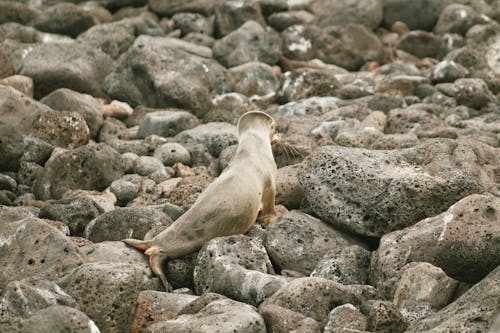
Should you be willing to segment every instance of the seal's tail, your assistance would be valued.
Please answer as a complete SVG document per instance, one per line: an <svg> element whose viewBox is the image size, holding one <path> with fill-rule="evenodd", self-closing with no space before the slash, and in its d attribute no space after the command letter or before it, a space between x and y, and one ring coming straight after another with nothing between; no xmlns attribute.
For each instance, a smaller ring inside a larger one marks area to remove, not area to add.
<svg viewBox="0 0 500 333"><path fill-rule="evenodd" d="M148 250L152 245L149 241L143 241L135 239L123 239L125 240L121 240L128 245L133 247L144 252Z"/></svg>

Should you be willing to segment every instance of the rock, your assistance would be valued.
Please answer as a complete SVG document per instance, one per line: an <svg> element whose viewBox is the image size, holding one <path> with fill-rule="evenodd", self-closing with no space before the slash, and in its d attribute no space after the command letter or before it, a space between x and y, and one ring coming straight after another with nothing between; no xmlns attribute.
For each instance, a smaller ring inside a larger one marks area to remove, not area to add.
<svg viewBox="0 0 500 333"><path fill-rule="evenodd" d="M51 200L46 202L41 208L39 213L39 217L54 220L61 221L69 227L72 236L82 236L86 225L93 219L97 217L105 211L102 208L92 200L88 198L82 197L80 198L71 199Z"/></svg>
<svg viewBox="0 0 500 333"><path fill-rule="evenodd" d="M64 88L60 88L52 92L40 101L55 110L64 111L71 111L80 113L83 117L90 131L91 138L96 138L100 129L103 124L102 106L95 98L87 94L82 94L72 90Z"/></svg>
<svg viewBox="0 0 500 333"><path fill-rule="evenodd" d="M137 296L141 290L151 289L154 290L158 288L158 284L153 282L153 280L141 266L121 263L88 263L80 266L62 279L58 281L58 285L67 293L73 297L78 303L82 311L90 316L95 322L98 327L104 332L124 332L128 330L133 318L133 312L137 303Z"/></svg>
<svg viewBox="0 0 500 333"><path fill-rule="evenodd" d="M290 72L286 72L283 76L283 82L279 91L279 98L286 102L295 101L315 96L333 96L341 86L335 76L336 73L327 69L320 69L300 68Z"/></svg>
<svg viewBox="0 0 500 333"><path fill-rule="evenodd" d="M436 34L453 33L464 35L472 26L476 24L481 23L481 19L475 10L468 6L463 5L459 4L450 4L444 8L439 17L439 19L434 29Z"/></svg>
<svg viewBox="0 0 500 333"><path fill-rule="evenodd" d="M195 116L188 112L175 109L168 110L152 112L147 114L143 119L139 127L138 135L141 139L153 134L159 135L165 137L172 137L181 132L197 126L199 122Z"/></svg>
<svg viewBox="0 0 500 333"><path fill-rule="evenodd" d="M409 53L417 57L422 58L428 57L437 58L441 51L443 47L442 40L433 34L425 31L411 31L400 39L397 45L397 48L404 51Z"/></svg>
<svg viewBox="0 0 500 333"><path fill-rule="evenodd" d="M494 190L493 180L484 173L483 168L490 169L484 163L498 165L496 154L487 146L475 142L457 141L441 139L430 141L408 150L380 151L373 151L335 147L323 147L307 158L299 175L299 179L311 209L324 221L330 223L339 228L364 235L383 235L389 231L403 228L427 216L431 216L443 211L456 201L472 193ZM441 163L445 160L455 167L452 173ZM358 186L350 175L353 171L362 186ZM367 191L367 196L361 194L360 190ZM383 193L384 200L380 200L379 193ZM461 157L455 155L459 150ZM477 156L483 156L479 161ZM355 186L355 190L348 187ZM397 199L390 199L393 195Z"/></svg>
<svg viewBox="0 0 500 333"><path fill-rule="evenodd" d="M38 312L23 322L20 333L40 333L49 332L60 333L67 332L84 333L89 331L98 333L100 331L94 322L84 313L76 309L66 306L54 305Z"/></svg>
<svg viewBox="0 0 500 333"><path fill-rule="evenodd" d="M298 173L300 166L298 165L290 165L278 169L275 179L276 183L276 204L281 204L285 206L289 209L295 209L299 208L301 203L304 198L304 194L301 186L298 179Z"/></svg>
<svg viewBox="0 0 500 333"><path fill-rule="evenodd" d="M403 0L384 0L383 15L383 22L386 27L390 28L395 22L400 21L406 24L410 30L420 29L429 31L432 30L437 21L442 10L445 6L445 2L438 0L423 0L411 2Z"/></svg>
<svg viewBox="0 0 500 333"><path fill-rule="evenodd" d="M134 160L133 171L135 171L133 172L142 176L147 176L155 172L162 171L164 168L164 166L159 159L149 156L141 156Z"/></svg>
<svg viewBox="0 0 500 333"><path fill-rule="evenodd" d="M231 124L236 125L238 120L240 116L249 111L259 109L256 105L251 102L249 98L241 94L237 93L230 93L221 95L215 97L213 101L214 107L207 113L203 119L204 123L213 122L227 122Z"/></svg>
<svg viewBox="0 0 500 333"><path fill-rule="evenodd" d="M419 145L419 138L415 134L412 133L408 134L387 134L377 138L371 145L369 149L380 150L387 150L407 148L413 147Z"/></svg>
<svg viewBox="0 0 500 333"><path fill-rule="evenodd" d="M349 246L356 243L352 238L337 231L318 219L306 214L296 211L292 211L278 217L277 220L268 226L265 233L264 244L273 262L281 269L287 269L297 271L306 275L311 273L319 260L333 247L337 248Z"/></svg>
<svg viewBox="0 0 500 333"><path fill-rule="evenodd" d="M66 191L74 189L95 190L103 190L110 185L112 181L121 177L124 172L121 157L117 152L105 144L93 144L80 147L60 154L49 160L46 164L42 174L37 179L34 185L34 192L37 197L45 201L50 198L57 199L61 198Z"/></svg>
<svg viewBox="0 0 500 333"><path fill-rule="evenodd" d="M318 321L322 326L326 323L329 312L336 306L348 303L358 305L365 300L363 296L358 295L353 292L353 287L342 285L333 281L320 278L305 277L295 279L290 282L264 301L260 306L260 308L271 305L276 305L294 311Z"/></svg>
<svg viewBox="0 0 500 333"><path fill-rule="evenodd" d="M215 238L204 245L199 253L193 276L196 293L215 292L253 305L257 305L270 296L286 283L287 279L283 277L270 275L274 272L271 263L263 246L250 238L242 235Z"/></svg>
<svg viewBox="0 0 500 333"><path fill-rule="evenodd" d="M0 52L0 59L1 63L0 70L0 79L3 79L11 76L15 74L15 70L16 70L15 66L13 62L10 58L9 54L4 51Z"/></svg>
<svg viewBox="0 0 500 333"><path fill-rule="evenodd" d="M215 157L219 156L222 150L227 147L238 143L236 126L225 123L214 123L203 124L191 129L183 131L174 137L174 141L185 146L191 153L191 148L199 144L205 145L210 153Z"/></svg>
<svg viewBox="0 0 500 333"><path fill-rule="evenodd" d="M177 163L181 163L186 165L190 165L191 159L189 152L183 145L176 143L166 143L161 146L154 151L154 157L158 159L166 166L171 166Z"/></svg>
<svg viewBox="0 0 500 333"><path fill-rule="evenodd" d="M346 0L331 2L333 1L321 0L313 2L311 8L313 13L318 17L320 26L325 27L335 25L341 26L352 23L366 25L371 30L377 28L382 20L383 10L383 1L373 0L366 0L360 1Z"/></svg>
<svg viewBox="0 0 500 333"><path fill-rule="evenodd" d="M232 67L253 61L257 61L272 65L278 62L281 52L281 41L276 32L266 30L258 23L252 20L245 23L237 29L221 39L216 41L213 48L214 56L220 63L227 67Z"/></svg>
<svg viewBox="0 0 500 333"><path fill-rule="evenodd" d="M73 243L62 233L42 220L30 217L10 222L3 222L0 231L0 239L2 239L2 252L1 259L3 264L3 268L0 273L0 289L4 290L7 284L12 281L20 280L24 278L33 277L50 280L54 280L63 276L73 269L82 264L84 257Z"/></svg>
<svg viewBox="0 0 500 333"><path fill-rule="evenodd" d="M15 192L17 188L17 182L12 178L7 175L1 174L0 175L0 190L7 190L13 192Z"/></svg>
<svg viewBox="0 0 500 333"><path fill-rule="evenodd" d="M192 54L173 46L169 39L146 36L139 36L125 54L118 66L104 81L104 90L115 99L129 103L133 107L140 104L151 107L163 108L171 106L192 110L196 115L201 117L211 106L211 93L221 93L229 89L226 77L226 70L215 61ZM182 66L178 64L178 59L183 59ZM140 67L140 72L136 71Z"/></svg>
<svg viewBox="0 0 500 333"><path fill-rule="evenodd" d="M373 128L368 127L368 128L341 131L335 138L336 143L341 146L362 148L366 148L371 147L371 145L381 137L384 135L381 132Z"/></svg>
<svg viewBox="0 0 500 333"><path fill-rule="evenodd" d="M459 104L465 105L472 108L480 109L488 103L495 101L495 98L489 90L488 87L484 81L480 79L471 79L463 78L455 81L453 85L453 90L454 96Z"/></svg>
<svg viewBox="0 0 500 333"><path fill-rule="evenodd" d="M368 325L367 323L367 319L354 305L350 304L346 304L335 307L329 314L328 317L328 321L324 329L325 333L334 333L336 328L340 328L356 330L363 331L367 330Z"/></svg>
<svg viewBox="0 0 500 333"><path fill-rule="evenodd" d="M188 1L176 0L170 0L166 1L160 0L149 0L148 3L152 11L161 16L169 16L181 12L191 12L205 14L211 14L214 10L216 5L223 2L220 0L192 0Z"/></svg>
<svg viewBox="0 0 500 333"><path fill-rule="evenodd" d="M266 333L266 326L264 321L255 308L249 305L228 299L221 299L209 303L196 313L192 314L184 314L173 319L161 322L153 326L152 332L182 332L195 331L201 328L209 332L217 331L223 333L239 332L262 333Z"/></svg>
<svg viewBox="0 0 500 333"><path fill-rule="evenodd" d="M36 180L43 171L43 167L38 164L33 162L29 162L21 161L18 171L17 178L20 185L28 186L31 188Z"/></svg>
<svg viewBox="0 0 500 333"><path fill-rule="evenodd" d="M169 216L160 210L153 207L128 207L124 208L117 208L109 212L103 214L90 222L85 229L84 236L94 242L98 242L116 240L121 240L127 238L143 239L147 232L154 228L171 225L172 221Z"/></svg>
<svg viewBox="0 0 500 333"><path fill-rule="evenodd" d="M146 290L139 293L133 320L130 326L130 333L138 333L143 331L152 324L172 319L186 306L195 300L198 296L161 292L150 290Z"/></svg>
<svg viewBox="0 0 500 333"><path fill-rule="evenodd" d="M337 247L325 254L315 267L311 274L312 277L319 277L329 279L346 285L355 284L367 284L369 275L370 257L371 253L361 247L356 245L345 247Z"/></svg>
<svg viewBox="0 0 500 333"><path fill-rule="evenodd" d="M0 24L11 22L15 22L26 25L27 24L38 15L38 11L31 6L27 4L15 2L5 1L0 2Z"/></svg>
<svg viewBox="0 0 500 333"><path fill-rule="evenodd" d="M439 310L450 303L458 285L457 281L447 276L441 269L430 264L421 262L423 263L411 263L403 267L400 279L397 284L394 299L394 303L399 309L404 318L408 321L417 321Z"/></svg>
<svg viewBox="0 0 500 333"><path fill-rule="evenodd" d="M393 303L388 301L374 300L369 300L362 305L361 310L367 317L368 321L368 330L372 331L392 333L403 333L407 327L407 324L403 318L399 311Z"/></svg>
<svg viewBox="0 0 500 333"><path fill-rule="evenodd" d="M122 134L126 129L125 124L119 120L114 118L107 118L103 123L99 132L98 141L101 142L106 142L113 141L117 140L121 138Z"/></svg>
<svg viewBox="0 0 500 333"><path fill-rule="evenodd" d="M212 36L214 31L214 23L212 18L208 18L200 14L196 13L190 13L183 12L173 15L172 18L175 29L180 29L183 36L187 35L191 33L197 33Z"/></svg>
<svg viewBox="0 0 500 333"><path fill-rule="evenodd" d="M275 73L272 67L266 64L257 62L250 62L245 64L233 67L229 70L229 76L231 77L235 91L249 97L254 95L263 96L274 96L280 85L280 81L278 77Z"/></svg>
<svg viewBox="0 0 500 333"><path fill-rule="evenodd" d="M9 170L16 171L19 166L19 161L24 152L23 139L23 135L27 135L34 119L39 113L50 111L50 108L24 95L16 89L9 87L0 85L0 137L2 138L0 142L0 154L2 157L0 160L0 170Z"/></svg>
<svg viewBox="0 0 500 333"><path fill-rule="evenodd" d="M469 71L463 66L453 61L445 60L436 65L429 74L429 79L434 83L440 83L453 82L458 79L460 79L469 76Z"/></svg>
<svg viewBox="0 0 500 333"><path fill-rule="evenodd" d="M5 289L3 299L6 305L7 310L13 315L25 318L28 318L37 313L41 310L56 305L61 305L78 308L78 305L74 299L63 291L58 285L53 282L37 278L28 278L23 280L10 282Z"/></svg>
<svg viewBox="0 0 500 333"><path fill-rule="evenodd" d="M80 113L68 111L48 111L40 114L33 120L30 132L30 136L38 138L54 146L73 149L74 148L79 147L88 143L90 135L89 129L83 117Z"/></svg>
<svg viewBox="0 0 500 333"><path fill-rule="evenodd" d="M120 263L141 266L145 271L149 271L150 269L149 263L147 257L141 252L127 245L121 241L102 241L104 242L92 243L80 247L80 251L87 256L88 262L93 263Z"/></svg>
<svg viewBox="0 0 500 333"><path fill-rule="evenodd" d="M35 47L26 57L23 62L23 67L20 74L31 77L34 81L35 89L34 94L36 98L40 98L59 88L67 88L84 93L99 97L105 97L101 84L105 77L113 70L114 66L112 59L102 52L92 48L83 44L53 43L47 43Z"/></svg>
<svg viewBox="0 0 500 333"><path fill-rule="evenodd" d="M394 109L389 112L388 121L386 128L386 133L390 134L394 134L398 133L401 134L409 132L417 133L422 130L426 130L433 129L441 125L441 120L436 116L427 110L426 109L426 105L413 105L404 109Z"/></svg>
<svg viewBox="0 0 500 333"><path fill-rule="evenodd" d="M410 326L407 332L412 333L420 332L425 333L431 332L441 333L453 331L468 333L477 332L484 332L492 325L498 313L498 309L500 298L500 293L498 281L500 274L500 269L498 266L486 277L467 291L455 301L443 309L432 315L417 322Z"/></svg>
<svg viewBox="0 0 500 333"><path fill-rule="evenodd" d="M254 21L265 27L265 21L261 11L260 5L258 1L225 1L215 7L215 27L218 35L222 37L227 35L233 31L237 30L241 26L248 21Z"/></svg>
<svg viewBox="0 0 500 333"><path fill-rule="evenodd" d="M498 214L500 200L492 195L478 194L473 194L457 202L446 211L436 216L425 219L411 227L385 235L381 240L380 247L372 257L371 270L371 281L387 295L394 295L394 285L397 281L402 267L409 262L418 261L425 261L441 268L449 276L458 280L468 282L477 282L485 276L499 264L498 259L494 254L497 249L499 230L494 227L495 219ZM407 256L410 246L413 251Z"/></svg>
<svg viewBox="0 0 500 333"><path fill-rule="evenodd" d="M271 304L259 307L259 312L264 319L268 328L268 331L276 333L283 332L290 332L296 329L307 319L311 320L318 325L316 321L301 314L287 309L282 307ZM319 331L319 327L317 327L318 333Z"/></svg>
<svg viewBox="0 0 500 333"><path fill-rule="evenodd" d="M123 53L125 53L139 35L163 36L164 32L158 23L144 14L139 17L127 18L114 22L96 25L92 27L78 36L77 40L81 41L90 46L100 49L114 59L118 59Z"/></svg>
<svg viewBox="0 0 500 333"><path fill-rule="evenodd" d="M33 96L33 91L34 87L32 79L28 77L20 75L13 75L4 78L0 80L0 85L4 85L12 87L19 91L28 97L32 98ZM0 77L2 76L0 73Z"/></svg>
<svg viewBox="0 0 500 333"><path fill-rule="evenodd" d="M282 31L291 26L296 25L301 25L305 24L310 23L314 20L315 16L309 12L304 10L299 10L295 11L287 11L274 13L267 18L267 23L278 31Z"/></svg>
<svg viewBox="0 0 500 333"><path fill-rule="evenodd" d="M136 174L130 174L122 176L123 177L112 182L109 189L116 196L118 205L123 206L138 196L140 192L143 181L142 177Z"/></svg>
<svg viewBox="0 0 500 333"><path fill-rule="evenodd" d="M70 36L74 38L95 24L93 17L86 11L82 8L72 3L58 3L45 9L32 21L32 25L37 29L41 31L66 35Z"/></svg>
<svg viewBox="0 0 500 333"><path fill-rule="evenodd" d="M114 194L110 192L105 192L103 193L95 191L75 190L69 190L64 193L63 198L64 199L80 198L80 197L84 198L88 198L92 200L100 207L106 212L115 209L115 204L117 200Z"/></svg>

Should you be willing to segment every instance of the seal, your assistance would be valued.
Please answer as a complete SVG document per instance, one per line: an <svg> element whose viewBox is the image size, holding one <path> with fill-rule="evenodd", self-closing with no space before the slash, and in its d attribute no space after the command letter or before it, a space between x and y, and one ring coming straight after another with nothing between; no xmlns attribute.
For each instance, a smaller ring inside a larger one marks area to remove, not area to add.
<svg viewBox="0 0 500 333"><path fill-rule="evenodd" d="M225 170L202 192L193 206L168 227L150 240L125 239L123 242L142 251L149 256L149 263L152 270L162 281L167 290L172 289L162 269L162 265L165 260L183 257L198 250L207 242L216 237L247 233L258 219L265 224L269 224L276 217L275 206L275 176L277 169L272 152L272 144L279 142L279 137L274 119L266 113L258 111L251 111L242 115L238 121L238 146L234 156Z"/></svg>

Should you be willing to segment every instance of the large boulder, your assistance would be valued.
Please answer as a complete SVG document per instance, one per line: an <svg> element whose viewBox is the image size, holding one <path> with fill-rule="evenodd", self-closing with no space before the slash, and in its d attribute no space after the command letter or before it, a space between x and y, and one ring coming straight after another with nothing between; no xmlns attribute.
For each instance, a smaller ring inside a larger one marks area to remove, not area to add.
<svg viewBox="0 0 500 333"><path fill-rule="evenodd" d="M66 191L72 189L95 190L101 191L110 185L112 181L121 177L124 173L124 168L120 154L106 144L91 144L53 156L46 164L42 173L37 179L34 185L34 192L37 197L43 200L51 199L60 199Z"/></svg>
<svg viewBox="0 0 500 333"><path fill-rule="evenodd" d="M23 67L20 74L31 77L35 85L34 97L40 98L59 88L69 88L76 91L99 97L105 97L105 94L101 86L104 79L114 68L114 62L108 55L99 50L84 44L70 43L46 43L35 47L24 59L23 63Z"/></svg>
<svg viewBox="0 0 500 333"><path fill-rule="evenodd" d="M48 32L67 35L74 38L92 26L96 23L94 19L90 13L82 8L72 3L58 3L42 11L31 23L37 30Z"/></svg>
<svg viewBox="0 0 500 333"><path fill-rule="evenodd" d="M475 141L461 140L435 139L412 148L388 151L375 151L329 146L320 148L305 161L299 174L299 179L310 207L323 221L330 223L339 228L365 236L381 236L391 231L401 229L413 224L426 217L438 214L460 199L470 194L497 190L495 176L498 172L500 164L500 156L495 148Z"/></svg>
<svg viewBox="0 0 500 333"><path fill-rule="evenodd" d="M328 26L337 25L342 26L351 23L366 25L371 30L377 28L382 20L383 10L383 0L364 0L360 1L356 0L344 0L338 1L320 0L318 1L314 1L311 7L313 13L317 15L319 20L319 24L324 27Z"/></svg>
<svg viewBox="0 0 500 333"><path fill-rule="evenodd" d="M139 36L128 50L116 69L104 80L104 87L107 93L113 98L124 101L134 106L139 104L157 108L168 107L178 107L194 111L199 117L212 106L211 98L213 93L221 93L229 89L226 70L212 59L205 58L177 47L169 39L146 36Z"/></svg>
<svg viewBox="0 0 500 333"><path fill-rule="evenodd" d="M419 29L431 31L432 30L437 21L442 10L446 5L446 1L438 0L419 0L415 1L397 0L384 0L383 15L383 22L386 27L390 28L395 22L400 21L406 24L411 30Z"/></svg>

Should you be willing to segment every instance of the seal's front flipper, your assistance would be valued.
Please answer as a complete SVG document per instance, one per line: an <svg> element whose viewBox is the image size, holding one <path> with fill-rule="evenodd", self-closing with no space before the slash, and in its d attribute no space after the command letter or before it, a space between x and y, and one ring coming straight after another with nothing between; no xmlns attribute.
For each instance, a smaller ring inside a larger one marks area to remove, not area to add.
<svg viewBox="0 0 500 333"><path fill-rule="evenodd" d="M128 245L133 247L144 252L150 248L152 246L150 242L146 241L143 241L135 239L123 239L125 240L121 240Z"/></svg>

